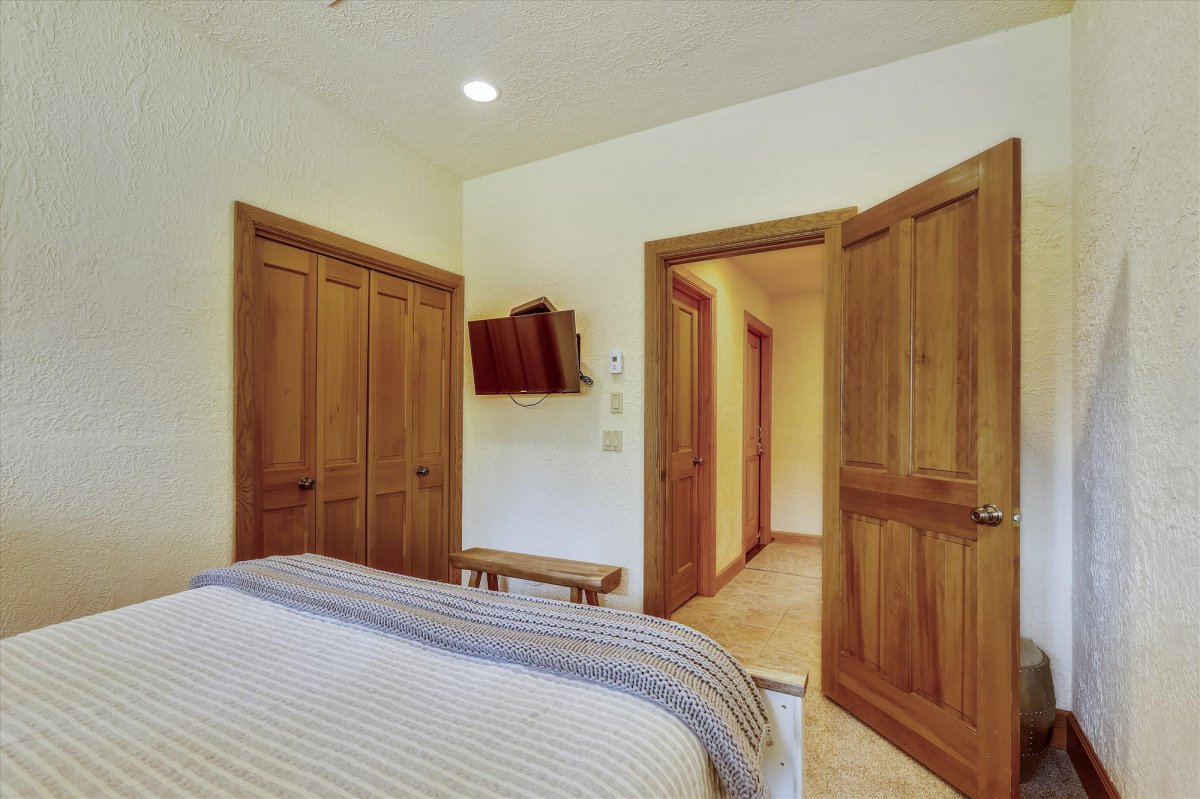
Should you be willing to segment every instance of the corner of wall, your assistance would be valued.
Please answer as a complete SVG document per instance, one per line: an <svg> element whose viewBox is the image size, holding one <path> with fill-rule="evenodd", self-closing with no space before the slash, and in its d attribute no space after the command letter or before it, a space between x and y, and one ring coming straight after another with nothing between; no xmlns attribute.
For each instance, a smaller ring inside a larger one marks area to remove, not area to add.
<svg viewBox="0 0 1200 799"><path fill-rule="evenodd" d="M1181 796L1193 794L1200 779L1200 761L1178 753L1200 751L1200 581L1200 546L1194 517L1200 505L1200 378L1194 365L1200 343L1200 5L1193 2L1134 3L1077 2L1071 15L1075 299L1073 363L1074 540L1074 712L1118 790L1126 796Z"/></svg>

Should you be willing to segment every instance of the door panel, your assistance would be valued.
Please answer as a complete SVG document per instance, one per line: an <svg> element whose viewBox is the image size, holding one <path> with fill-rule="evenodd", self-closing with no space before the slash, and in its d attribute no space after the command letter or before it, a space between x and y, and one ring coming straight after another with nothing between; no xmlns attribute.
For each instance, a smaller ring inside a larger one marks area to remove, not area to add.
<svg viewBox="0 0 1200 799"><path fill-rule="evenodd" d="M362 562L362 546L359 540L361 532L362 502L357 496L347 499L324 501L318 528L321 532L320 539L320 554L352 562Z"/></svg>
<svg viewBox="0 0 1200 799"><path fill-rule="evenodd" d="M316 477L318 460L315 437L316 399L310 388L316 373L316 328L317 260L314 254L270 240L255 238L255 253L258 287L255 315L259 323L255 355L256 395L259 399L257 424L261 437L259 482L262 494L260 528L261 555L311 552L316 542L315 493L297 488L301 478Z"/></svg>
<svg viewBox="0 0 1200 799"><path fill-rule="evenodd" d="M410 398L412 375L412 308L414 283L373 271L371 275L369 409L368 440L368 566L403 573L406 569L404 547L411 525L409 496L415 477L409 453L411 407Z"/></svg>
<svg viewBox="0 0 1200 799"><path fill-rule="evenodd" d="M414 457L413 534L405 539L410 543L406 558L408 565L406 573L428 579L449 580L448 504L445 488L449 457L449 389L450 359L449 344L450 298L448 292L421 285L413 287L416 298L414 308L412 408L412 433L415 439Z"/></svg>
<svg viewBox="0 0 1200 799"><path fill-rule="evenodd" d="M320 474L316 484L317 520L317 550L320 554L360 563L365 561L366 504L365 500L367 395L368 270L319 255L318 330L318 350L316 392L317 416L317 454Z"/></svg>
<svg viewBox="0 0 1200 799"><path fill-rule="evenodd" d="M280 507L264 507L262 523L264 554L277 555L303 554L309 550L308 541L308 531L314 527L311 521L311 501L307 501L312 494L297 495L282 503ZM278 501L279 493L272 497Z"/></svg>
<svg viewBox="0 0 1200 799"><path fill-rule="evenodd" d="M975 474L975 396L977 359L973 307L976 295L978 200L975 194L916 218L913 223L912 252L912 447L913 473L942 477L972 479Z"/></svg>
<svg viewBox="0 0 1200 799"><path fill-rule="evenodd" d="M1016 796L1019 776L1017 741L1018 531L1010 520L1018 505L1017 423L1019 278L1019 146L1013 139L845 222L835 237L841 253L831 272L827 358L834 368L836 459L829 472L837 481L836 506L826 508L823 680L825 693L971 796ZM1000 527L980 526L971 520L972 509L992 502L1006 515Z"/></svg>
<svg viewBox="0 0 1200 799"><path fill-rule="evenodd" d="M881 519L862 514L844 513L843 517L844 585L841 640L844 652L874 669L880 669L880 570L882 530L886 523Z"/></svg>
<svg viewBox="0 0 1200 799"><path fill-rule="evenodd" d="M867 469L883 470L887 468L889 436L889 414L888 377L891 366L896 316L894 297L896 289L895 273L891 265L894 242L886 231L845 248L844 335L848 342L878 342L879 346L846 348L842 354L845 408L841 433L845 465Z"/></svg>
<svg viewBox="0 0 1200 799"><path fill-rule="evenodd" d="M943 535L915 528L914 583L918 588L913 616L916 625L914 644L919 656L914 663L912 690L970 724L975 723L974 620L974 543L951 535Z"/></svg>
<svg viewBox="0 0 1200 799"><path fill-rule="evenodd" d="M700 420L699 351L701 330L699 300L674 287L672 297L669 350L670 396L673 400L669 415L670 441L668 473L669 487L668 529L669 581L668 614L697 593L699 580L699 522L697 505Z"/></svg>

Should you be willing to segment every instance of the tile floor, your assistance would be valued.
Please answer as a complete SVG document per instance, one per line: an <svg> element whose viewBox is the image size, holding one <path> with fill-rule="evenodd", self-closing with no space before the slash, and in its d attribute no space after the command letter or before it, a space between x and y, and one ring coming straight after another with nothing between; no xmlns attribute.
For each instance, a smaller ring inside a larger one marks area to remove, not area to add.
<svg viewBox="0 0 1200 799"><path fill-rule="evenodd" d="M962 797L959 792L834 703L824 698L820 686L821 541L780 540L768 545L716 597L693 597L671 617L712 637L744 663L809 675L809 692L805 699L805 799L865 799L872 797L932 797L936 799ZM1064 751L1051 749L1034 779L1022 786L1022 796L1031 799L1086 796Z"/></svg>
<svg viewBox="0 0 1200 799"><path fill-rule="evenodd" d="M715 597L695 596L672 615L673 619L705 633L720 643L746 665L760 665L790 672L809 673L810 685L819 685L821 596L820 546L775 542L766 548Z"/></svg>

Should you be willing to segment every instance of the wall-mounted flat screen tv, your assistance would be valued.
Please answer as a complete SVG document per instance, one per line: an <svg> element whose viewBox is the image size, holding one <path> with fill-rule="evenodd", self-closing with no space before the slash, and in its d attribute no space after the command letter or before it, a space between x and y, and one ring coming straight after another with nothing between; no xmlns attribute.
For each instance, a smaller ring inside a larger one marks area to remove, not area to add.
<svg viewBox="0 0 1200 799"><path fill-rule="evenodd" d="M507 394L580 393L579 347L576 333L574 311L568 310L470 321L468 327L476 395Z"/></svg>

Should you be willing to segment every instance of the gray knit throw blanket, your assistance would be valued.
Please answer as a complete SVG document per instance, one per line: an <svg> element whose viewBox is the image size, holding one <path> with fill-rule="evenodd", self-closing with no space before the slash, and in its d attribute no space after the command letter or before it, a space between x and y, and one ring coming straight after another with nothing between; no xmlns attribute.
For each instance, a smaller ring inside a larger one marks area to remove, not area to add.
<svg viewBox="0 0 1200 799"><path fill-rule="evenodd" d="M301 611L469 656L525 666L618 690L662 707L681 721L704 745L728 797L754 799L768 795L760 764L769 733L764 703L750 676L728 652L705 636L683 625L647 615L539 598L492 592L411 578L316 555L270 557L201 572L192 579L189 587L224 586Z"/></svg>

